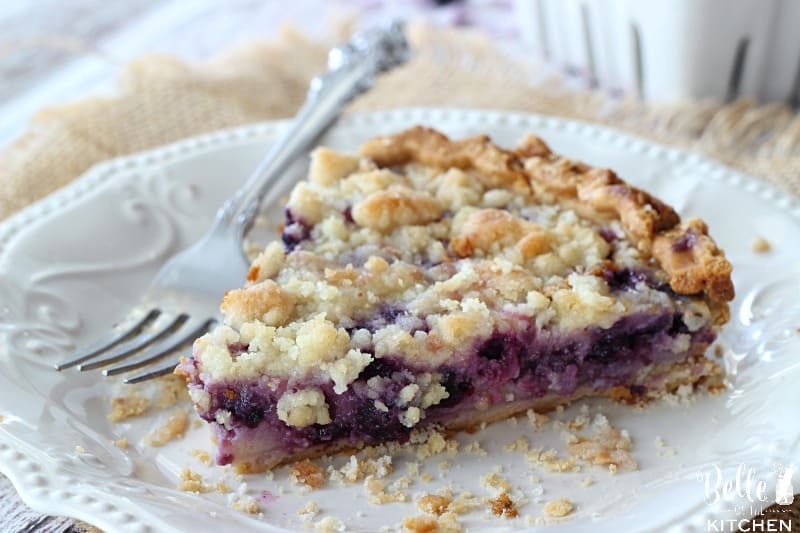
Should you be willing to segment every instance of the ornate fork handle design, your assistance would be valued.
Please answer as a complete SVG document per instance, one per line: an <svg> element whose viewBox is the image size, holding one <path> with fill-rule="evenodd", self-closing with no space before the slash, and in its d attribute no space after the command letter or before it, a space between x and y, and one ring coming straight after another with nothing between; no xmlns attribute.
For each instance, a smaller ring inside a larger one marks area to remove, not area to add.
<svg viewBox="0 0 800 533"><path fill-rule="evenodd" d="M271 185L315 138L320 135L340 111L344 104L359 94L371 88L378 74L406 62L411 54L401 24L396 22L383 27L376 28L354 36L347 44L332 49L328 56L328 72L312 80L306 102L297 114L291 126L273 146L268 154L253 174L236 194L218 211L216 225L233 225L241 236L248 230L255 216L261 200Z"/></svg>

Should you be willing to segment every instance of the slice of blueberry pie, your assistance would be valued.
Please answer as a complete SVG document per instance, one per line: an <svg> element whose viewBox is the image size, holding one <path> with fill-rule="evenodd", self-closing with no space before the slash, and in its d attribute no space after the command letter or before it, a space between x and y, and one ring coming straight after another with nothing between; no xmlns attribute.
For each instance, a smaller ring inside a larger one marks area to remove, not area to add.
<svg viewBox="0 0 800 533"><path fill-rule="evenodd" d="M548 409L591 394L631 401L644 400L702 385L719 387L722 370L703 354L729 316L727 302L734 297L730 265L698 219L682 221L672 208L621 180L611 170L596 168L555 155L537 136L527 136L514 151L499 148L483 135L454 142L431 128L417 127L367 142L355 156L320 148L313 153L309 179L296 185L287 204L282 241L271 244L253 261L245 288L228 291L221 305L225 323L195 342L193 358L185 359L176 371L185 375L197 410L213 426L219 446L218 462L247 472L260 471L285 462L378 442L407 440L414 429L434 424L452 432L529 410Z"/></svg>

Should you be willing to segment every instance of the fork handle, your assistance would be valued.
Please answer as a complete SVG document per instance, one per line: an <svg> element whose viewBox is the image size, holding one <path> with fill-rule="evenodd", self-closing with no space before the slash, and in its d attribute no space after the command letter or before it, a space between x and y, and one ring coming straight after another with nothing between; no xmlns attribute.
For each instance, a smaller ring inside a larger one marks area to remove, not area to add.
<svg viewBox="0 0 800 533"><path fill-rule="evenodd" d="M333 121L347 102L359 94L369 89L380 72L388 70L407 61L409 50L401 24L397 22L356 35L346 44L329 51L327 73L312 79L306 101L286 131L279 137L255 171L235 194L217 213L215 227L233 228L243 236L251 226L263 197L270 187L309 146Z"/></svg>

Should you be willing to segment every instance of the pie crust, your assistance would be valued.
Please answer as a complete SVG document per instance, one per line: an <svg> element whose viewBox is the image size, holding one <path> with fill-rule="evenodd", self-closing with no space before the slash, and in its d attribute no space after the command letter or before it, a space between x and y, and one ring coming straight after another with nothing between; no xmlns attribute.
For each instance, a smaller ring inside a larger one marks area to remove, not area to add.
<svg viewBox="0 0 800 533"><path fill-rule="evenodd" d="M612 170L596 168L558 156L539 138L528 134L513 151L500 148L483 135L455 141L429 128L418 126L396 134L369 140L355 156L319 147L313 154L308 181L299 182L289 198L281 241L270 244L253 262L244 288L228 291L221 306L225 322L195 342L192 358L184 359L175 372L186 376L197 412L213 426L219 446L218 462L248 472L264 470L283 463L380 442L408 440L412 431L434 425L456 432L531 409L549 409L587 395L602 395L625 401L645 400L699 385L720 387L722 371L703 354L729 316L728 303L734 296L731 267L699 218L683 221L671 207L620 179Z"/></svg>

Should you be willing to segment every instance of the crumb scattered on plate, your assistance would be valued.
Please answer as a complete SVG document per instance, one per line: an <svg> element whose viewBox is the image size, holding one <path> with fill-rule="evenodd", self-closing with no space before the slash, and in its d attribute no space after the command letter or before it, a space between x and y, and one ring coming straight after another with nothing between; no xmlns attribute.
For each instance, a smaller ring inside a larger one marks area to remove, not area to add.
<svg viewBox="0 0 800 533"><path fill-rule="evenodd" d="M394 490L387 491L385 483L372 475L368 475L365 480L364 485L368 498L369 503L376 505L380 505L395 502L405 502L409 500L408 494L398 487L394 487Z"/></svg>
<svg viewBox="0 0 800 533"><path fill-rule="evenodd" d="M403 523L403 527L407 530L413 533L460 533L463 529L457 519L456 513L447 512L438 517L428 515L424 516L408 517L404 518Z"/></svg>
<svg viewBox="0 0 800 533"><path fill-rule="evenodd" d="M504 451L509 452L516 452L525 453L529 450L530 444L528 440L524 436L520 436L519 438L509 443L504 447Z"/></svg>
<svg viewBox="0 0 800 533"><path fill-rule="evenodd" d="M332 466L328 467L328 473L330 481L336 481L341 484L348 483L354 483L359 481L368 475L372 475L377 478L384 478L391 474L393 470L392 463L392 457L386 454L376 458L362 458L353 454L345 465L337 469ZM365 449L362 453L367 454L374 452L370 449Z"/></svg>
<svg viewBox="0 0 800 533"><path fill-rule="evenodd" d="M550 420L548 416L543 414L538 413L532 410L528 410L526 413L529 421L534 430L538 430L545 426Z"/></svg>
<svg viewBox="0 0 800 533"><path fill-rule="evenodd" d="M117 447L121 449L127 449L129 445L128 439L123 437L123 438L118 439L112 441L112 444Z"/></svg>
<svg viewBox="0 0 800 533"><path fill-rule="evenodd" d="M117 423L135 417L142 415L148 411L150 404L150 400L136 392L129 395L114 397L111 401L111 410L107 417L110 422Z"/></svg>
<svg viewBox="0 0 800 533"><path fill-rule="evenodd" d="M294 464L290 467L290 471L292 482L296 484L301 484L313 490L319 489L324 486L326 480L323 469L310 460L306 459Z"/></svg>
<svg viewBox="0 0 800 533"><path fill-rule="evenodd" d="M480 443L476 440L465 446L463 450L464 452L472 454L479 456L487 456L487 452L481 447Z"/></svg>
<svg viewBox="0 0 800 533"><path fill-rule="evenodd" d="M451 497L433 494L426 494L417 500L417 507L422 511L429 514L442 515L448 508L452 501Z"/></svg>
<svg viewBox="0 0 800 533"><path fill-rule="evenodd" d="M180 474L178 488L180 490L186 492L204 493L209 491L210 489L204 482L202 475L189 469L188 467L184 467Z"/></svg>
<svg viewBox="0 0 800 533"><path fill-rule="evenodd" d="M530 463L543 469L548 472L579 472L581 467L575 464L575 457L559 457L556 449L545 450L541 448L535 448L526 453L525 457Z"/></svg>
<svg viewBox="0 0 800 533"><path fill-rule="evenodd" d="M575 507L572 501L567 498L562 498L548 502L544 507L544 512L547 516L554 517L563 517L572 513Z"/></svg>
<svg viewBox="0 0 800 533"><path fill-rule="evenodd" d="M515 502L510 498L509 493L505 491L495 498L489 499L487 500L491 507L491 510L494 515L506 518L513 518L518 516L518 511Z"/></svg>
<svg viewBox="0 0 800 533"><path fill-rule="evenodd" d="M406 517L403 521L403 526L405 529L414 533L433 533L439 531L438 521L435 517L427 516L416 516L414 517Z"/></svg>
<svg viewBox="0 0 800 533"><path fill-rule="evenodd" d="M193 449L188 453L197 458L200 462L206 466L211 466L213 462L208 452L198 449Z"/></svg>
<svg viewBox="0 0 800 533"><path fill-rule="evenodd" d="M503 491L507 491L511 490L510 485L507 480L499 476L496 472L492 472L480 478L480 483L482 487L488 488L492 488L497 489Z"/></svg>
<svg viewBox="0 0 800 533"><path fill-rule="evenodd" d="M306 504L297 511L297 514L304 517L305 520L311 520L319 514L320 510L319 506L314 500L308 500Z"/></svg>
<svg viewBox="0 0 800 533"><path fill-rule="evenodd" d="M233 499L230 504L231 508L238 511L243 512L250 514L258 514L262 511L258 503L254 498L247 496L241 496L241 497Z"/></svg>
<svg viewBox="0 0 800 533"><path fill-rule="evenodd" d="M764 238L758 235L752 242L751 246L753 253L765 253L770 251L771 247L770 243Z"/></svg>
<svg viewBox="0 0 800 533"><path fill-rule="evenodd" d="M345 531L345 526L343 522L338 518L333 516L328 516L313 524L314 528L318 531L328 533Z"/></svg>
<svg viewBox="0 0 800 533"><path fill-rule="evenodd" d="M158 409L166 409L172 407L181 402L187 402L190 400L184 377L173 375L169 375L158 379L155 384L158 386L158 394L154 402L154 406Z"/></svg>
<svg viewBox="0 0 800 533"><path fill-rule="evenodd" d="M639 466L631 454L632 442L627 431L618 429L612 425L604 415L597 415L592 423L593 434L589 437L580 436L568 446L569 452L575 456L596 465L608 465L610 471L615 472L617 468L625 470L636 470Z"/></svg>
<svg viewBox="0 0 800 533"><path fill-rule="evenodd" d="M183 436L188 428L189 418L185 409L177 407L169 417L167 421L164 425L148 434L144 438L145 442L151 446L158 447L162 446L171 441Z"/></svg>

